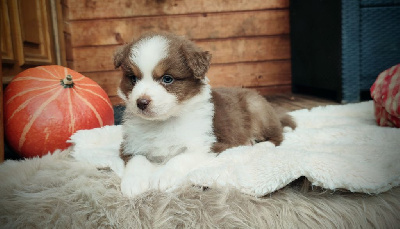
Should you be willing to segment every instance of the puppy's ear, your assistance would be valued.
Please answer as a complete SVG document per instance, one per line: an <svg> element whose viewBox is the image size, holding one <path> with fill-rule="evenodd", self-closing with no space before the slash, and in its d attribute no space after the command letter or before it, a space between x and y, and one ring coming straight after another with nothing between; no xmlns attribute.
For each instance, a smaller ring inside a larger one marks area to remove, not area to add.
<svg viewBox="0 0 400 229"><path fill-rule="evenodd" d="M126 44L117 48L114 54L114 65L115 69L119 68L122 64L123 60L125 59L127 54L129 50L128 47L130 45Z"/></svg>
<svg viewBox="0 0 400 229"><path fill-rule="evenodd" d="M212 55L207 51L203 51L193 43L191 41L190 43L184 44L182 46L182 51L185 58L188 66L191 70L195 78L201 79L205 79L205 75L209 68L211 61L211 59Z"/></svg>

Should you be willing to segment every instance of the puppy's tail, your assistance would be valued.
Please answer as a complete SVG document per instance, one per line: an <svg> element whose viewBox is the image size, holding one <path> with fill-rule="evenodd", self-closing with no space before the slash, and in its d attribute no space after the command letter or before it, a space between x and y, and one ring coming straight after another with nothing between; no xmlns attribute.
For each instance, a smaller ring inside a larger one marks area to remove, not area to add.
<svg viewBox="0 0 400 229"><path fill-rule="evenodd" d="M282 127L286 127L287 126L293 129L294 130L297 126L297 125L292 116L288 114L284 113L286 114L281 114L280 119L280 120Z"/></svg>

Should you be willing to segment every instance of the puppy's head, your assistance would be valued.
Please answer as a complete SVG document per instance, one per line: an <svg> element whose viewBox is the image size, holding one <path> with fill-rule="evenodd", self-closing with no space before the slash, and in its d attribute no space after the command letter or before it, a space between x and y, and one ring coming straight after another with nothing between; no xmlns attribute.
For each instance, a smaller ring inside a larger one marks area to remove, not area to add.
<svg viewBox="0 0 400 229"><path fill-rule="evenodd" d="M135 115L150 120L165 120L172 116L177 115L181 104L199 94L202 89L206 84L205 75L209 67L211 56L209 53L202 50L190 41L178 36L170 34L149 34L138 39L138 40L120 47L116 52L114 58L114 64L116 68L121 68L123 72L123 76L119 88L119 96L125 101L127 109Z"/></svg>

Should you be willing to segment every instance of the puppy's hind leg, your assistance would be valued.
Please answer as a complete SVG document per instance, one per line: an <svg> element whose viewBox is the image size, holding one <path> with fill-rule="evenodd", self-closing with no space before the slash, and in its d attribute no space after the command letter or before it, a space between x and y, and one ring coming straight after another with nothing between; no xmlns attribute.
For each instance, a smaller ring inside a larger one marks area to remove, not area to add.
<svg viewBox="0 0 400 229"><path fill-rule="evenodd" d="M279 118L280 118L280 121L282 125L282 127L289 127L294 130L297 126L296 122L294 121L292 116L288 114L284 113L285 114L281 114Z"/></svg>
<svg viewBox="0 0 400 229"><path fill-rule="evenodd" d="M271 142L277 146L279 146L283 140L283 128L285 127L289 127L293 130L295 130L296 126L297 126L296 123L290 115L285 113L280 113L279 115L278 113L279 123L275 122L272 124L264 126L263 135L266 139L265 140Z"/></svg>
<svg viewBox="0 0 400 229"><path fill-rule="evenodd" d="M256 142L260 142L269 141L278 147L283 140L283 128L279 116L269 102L261 96L257 94L251 94L247 98L249 111L251 114L251 122L252 136Z"/></svg>
<svg viewBox="0 0 400 229"><path fill-rule="evenodd" d="M275 146L279 146L283 140L283 133L282 126L278 125L274 125L272 126L267 126L263 131L264 142L265 141L269 141L275 145Z"/></svg>

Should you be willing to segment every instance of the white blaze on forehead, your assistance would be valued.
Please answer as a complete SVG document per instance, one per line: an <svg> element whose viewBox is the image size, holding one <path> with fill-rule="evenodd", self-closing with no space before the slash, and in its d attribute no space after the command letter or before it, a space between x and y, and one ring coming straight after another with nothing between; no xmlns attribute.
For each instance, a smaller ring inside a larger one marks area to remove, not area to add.
<svg viewBox="0 0 400 229"><path fill-rule="evenodd" d="M127 109L131 110L134 113L145 119L165 119L174 114L177 106L177 100L175 95L167 92L165 88L153 79L153 71L160 62L162 60L167 57L169 42L165 37L159 35L151 37L145 38L141 40L132 47L129 59L138 67L142 74L142 78L136 83L131 93L127 96L120 96L126 101ZM137 99L145 95L151 99L151 103L145 111L140 110L137 106Z"/></svg>
<svg viewBox="0 0 400 229"><path fill-rule="evenodd" d="M158 35L152 37L141 39L136 45L132 47L130 58L138 67L142 73L144 78L152 77L152 72L159 62L167 56L168 48L168 40L164 37Z"/></svg>

